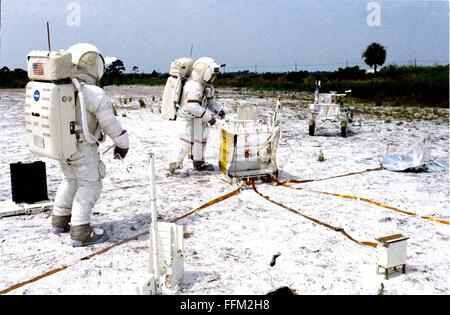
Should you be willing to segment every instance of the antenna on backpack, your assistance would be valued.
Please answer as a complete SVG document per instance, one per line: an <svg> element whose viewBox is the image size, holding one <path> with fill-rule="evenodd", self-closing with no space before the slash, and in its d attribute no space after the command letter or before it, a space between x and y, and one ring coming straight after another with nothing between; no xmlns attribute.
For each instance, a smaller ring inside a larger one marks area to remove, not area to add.
<svg viewBox="0 0 450 315"><path fill-rule="evenodd" d="M50 55L51 50L51 46L50 31L50 26L48 20L47 23L47 29L48 45L48 49Z"/></svg>
<svg viewBox="0 0 450 315"><path fill-rule="evenodd" d="M190 54L190 58L192 59L194 46L194 43L192 43L191 46Z"/></svg>

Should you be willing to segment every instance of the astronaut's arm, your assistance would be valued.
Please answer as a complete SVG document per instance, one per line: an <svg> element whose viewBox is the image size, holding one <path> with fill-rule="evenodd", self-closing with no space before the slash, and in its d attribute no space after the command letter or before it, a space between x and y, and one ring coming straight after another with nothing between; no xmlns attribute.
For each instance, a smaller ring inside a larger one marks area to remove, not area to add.
<svg viewBox="0 0 450 315"><path fill-rule="evenodd" d="M111 103L105 92L103 95L99 95L97 105L96 103L96 108L91 108L90 110L95 116L97 120L102 131L113 140L114 144L119 148L124 149L129 149L129 140L127 132L122 127L120 123L116 117L113 112Z"/></svg>
<svg viewBox="0 0 450 315"><path fill-rule="evenodd" d="M186 97L186 104L184 104L183 109L184 112L189 115L193 118L201 118L205 123L210 121L213 117L212 113L202 106L203 94L202 90L191 91L187 92Z"/></svg>
<svg viewBox="0 0 450 315"><path fill-rule="evenodd" d="M188 100L188 103L184 106L183 110L193 118L200 118L205 122L207 122L211 120L213 116L211 112L210 112L199 104L200 103L191 102L191 104Z"/></svg>
<svg viewBox="0 0 450 315"><path fill-rule="evenodd" d="M215 99L209 99L207 103L207 107L214 115L218 115L221 112L222 108L221 104L214 100Z"/></svg>
<svg viewBox="0 0 450 315"><path fill-rule="evenodd" d="M214 87L212 86L207 86L205 89L205 94L207 102L207 107L214 115L218 115L222 120L225 116L225 112L222 109L222 108L221 104L214 100Z"/></svg>

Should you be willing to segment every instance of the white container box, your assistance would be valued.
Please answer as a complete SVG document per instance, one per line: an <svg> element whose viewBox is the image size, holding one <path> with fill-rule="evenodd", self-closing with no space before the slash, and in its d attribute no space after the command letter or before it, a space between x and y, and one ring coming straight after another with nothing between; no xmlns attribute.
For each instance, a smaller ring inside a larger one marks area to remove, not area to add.
<svg viewBox="0 0 450 315"><path fill-rule="evenodd" d="M174 60L171 65L170 71L169 75L176 77L184 78L188 78L191 74L193 70L194 60L190 58L179 58L181 59Z"/></svg>
<svg viewBox="0 0 450 315"><path fill-rule="evenodd" d="M397 235L393 235L380 238L377 239L378 244L377 249L377 266L385 269L386 277L387 279L389 275L389 269L399 267L403 267L403 273L405 273L406 262L407 258L407 241L409 238L400 234L395 234Z"/></svg>
<svg viewBox="0 0 450 315"><path fill-rule="evenodd" d="M224 176L230 179L261 178L271 178L278 175L277 153L281 135L281 130L279 126L275 126L262 120L255 120L256 116L255 111L251 108L247 110L238 108L238 115L241 117L227 119L221 130L221 147L219 157L219 164L221 172ZM271 117L266 117L267 122ZM245 118L245 120L240 120L240 118Z"/></svg>
<svg viewBox="0 0 450 315"><path fill-rule="evenodd" d="M27 60L28 76L30 80L47 81L56 81L66 79L70 77L73 68L72 59L72 55L62 50L57 51L31 51L28 56Z"/></svg>

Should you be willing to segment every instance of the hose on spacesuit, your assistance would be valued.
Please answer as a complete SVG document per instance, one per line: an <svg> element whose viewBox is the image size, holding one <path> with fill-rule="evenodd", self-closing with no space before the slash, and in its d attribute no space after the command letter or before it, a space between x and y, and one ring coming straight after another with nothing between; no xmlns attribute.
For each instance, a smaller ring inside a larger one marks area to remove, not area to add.
<svg viewBox="0 0 450 315"><path fill-rule="evenodd" d="M75 87L78 92L78 94L82 119L82 127L83 133L87 142L91 144L98 144L97 140L89 131L87 119L87 115L84 97L84 95L82 91L82 84L76 78L72 78L72 81L75 86Z"/></svg>

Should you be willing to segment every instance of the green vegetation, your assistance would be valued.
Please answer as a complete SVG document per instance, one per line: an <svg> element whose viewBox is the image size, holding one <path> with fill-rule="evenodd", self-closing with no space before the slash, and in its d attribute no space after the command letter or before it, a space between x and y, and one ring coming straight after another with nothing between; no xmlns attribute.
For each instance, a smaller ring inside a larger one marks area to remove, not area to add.
<svg viewBox="0 0 450 315"><path fill-rule="evenodd" d="M118 115L117 107L114 105L112 105L112 109L115 116L119 116Z"/></svg>
<svg viewBox="0 0 450 315"><path fill-rule="evenodd" d="M387 54L386 50L383 46L378 43L372 43L371 45L367 47L367 48L363 54L362 57L367 65L374 68L374 71L376 74L378 66L382 66L385 63Z"/></svg>
<svg viewBox="0 0 450 315"><path fill-rule="evenodd" d="M147 106L144 99L142 98L140 99L139 100L139 104L141 108L146 108Z"/></svg>
<svg viewBox="0 0 450 315"><path fill-rule="evenodd" d="M124 75L122 74L124 73L126 69L124 64L121 60L117 60L107 67L103 77L102 80L102 85L106 86L107 85L120 85L124 83L123 80Z"/></svg>
<svg viewBox="0 0 450 315"><path fill-rule="evenodd" d="M409 106L405 104L395 106L394 102L390 104L386 103L386 106L378 107L371 105L373 104L357 102L359 103L352 102L354 103L348 104L352 107L355 114L361 114L384 119L386 123L391 123L399 119L401 124L406 121L413 121L418 119L423 120L439 120L448 121L449 117L448 109L435 107L433 108L425 107Z"/></svg>
<svg viewBox="0 0 450 315"><path fill-rule="evenodd" d="M0 69L0 88L24 88L26 85L28 81L28 77L27 72L21 69L16 69L12 71L8 68L4 67Z"/></svg>
<svg viewBox="0 0 450 315"><path fill-rule="evenodd" d="M340 91L351 88L353 96L361 99L374 101L376 105L381 106L386 102L396 106L402 105L448 107L449 105L449 65L445 66L425 67L405 67L391 66L385 67L376 74L369 74L356 80L352 79L333 79L329 80L323 84L323 89Z"/></svg>
<svg viewBox="0 0 450 315"><path fill-rule="evenodd" d="M422 67L406 66L391 66L385 67L375 74L368 74L358 67L342 68L335 72L322 72L312 73L306 72L272 73L258 74L247 72L221 75L217 81L216 86L227 87L237 87L258 90L305 91L313 92L315 88L315 80L322 80L321 92L335 91L342 92L346 90L352 90L352 96L358 99L371 102L378 106L390 105L397 106L405 105L449 108L449 65L445 66Z"/></svg>
<svg viewBox="0 0 450 315"><path fill-rule="evenodd" d="M412 66L398 66L392 65L383 68L376 73L368 73L358 67L339 68L336 72L309 72L305 71L282 73L253 73L249 71L221 74L215 83L216 87L229 88L244 88L256 95L270 91L301 92L314 92L317 79L322 81L321 92L352 90L353 97L381 108L385 106L408 107L436 107L449 108L449 66L416 67ZM161 74L155 71L149 74L141 73L124 73L125 68L122 62L118 60L108 68L102 80L102 85L165 85L169 74ZM5 67L0 70L0 88L24 88L28 81L26 72L19 69L12 71Z"/></svg>
<svg viewBox="0 0 450 315"><path fill-rule="evenodd" d="M122 84L127 85L148 85L152 86L161 85L165 85L167 80L169 76L168 74L161 74L154 71L150 74L140 73L130 73L122 74L120 80L116 78L112 78L105 74L105 76L102 80L102 86L111 85L118 85Z"/></svg>
<svg viewBox="0 0 450 315"><path fill-rule="evenodd" d="M320 151L318 159L319 162L325 162L326 160L323 152L321 151Z"/></svg>

